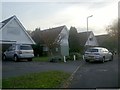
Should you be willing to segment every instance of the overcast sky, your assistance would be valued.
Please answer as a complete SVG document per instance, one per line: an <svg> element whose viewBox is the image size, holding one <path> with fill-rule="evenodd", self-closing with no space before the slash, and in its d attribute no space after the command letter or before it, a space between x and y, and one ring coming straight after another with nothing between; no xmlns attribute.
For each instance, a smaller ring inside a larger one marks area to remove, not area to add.
<svg viewBox="0 0 120 90"><path fill-rule="evenodd" d="M89 30L94 32L95 35L101 34L105 34L106 33L105 28L110 24L116 19L118 18L118 0L78 0L64 0L66 1L60 0L43 0L45 1L39 0L39 3L38 0L25 0L21 2L17 2L14 0L2 0L2 20L6 19L14 15L16 15L23 25L27 30L32 30L32 32L35 28L40 27L42 31L44 29L60 26L62 25L66 25L68 29L72 26L75 26L78 30L78 32L81 32L86 31L87 23L86 19L87 19L88 16L93 15L93 17L88 18L88 22Z"/></svg>

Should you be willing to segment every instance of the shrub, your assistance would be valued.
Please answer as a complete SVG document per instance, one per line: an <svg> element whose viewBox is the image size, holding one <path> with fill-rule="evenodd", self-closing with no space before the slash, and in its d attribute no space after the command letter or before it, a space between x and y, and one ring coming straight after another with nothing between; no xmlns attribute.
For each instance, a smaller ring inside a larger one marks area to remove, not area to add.
<svg viewBox="0 0 120 90"><path fill-rule="evenodd" d="M62 61L63 58L62 57L58 55L59 56L55 56L51 57L49 61L52 62L58 62Z"/></svg>
<svg viewBox="0 0 120 90"><path fill-rule="evenodd" d="M70 53L70 55L65 58L68 60L74 60L74 54L76 56L76 60L78 60L82 59L82 55L79 53Z"/></svg>
<svg viewBox="0 0 120 90"><path fill-rule="evenodd" d="M32 45L32 47L34 51L34 55L37 56L43 56L43 47L39 44L35 44L37 45Z"/></svg>

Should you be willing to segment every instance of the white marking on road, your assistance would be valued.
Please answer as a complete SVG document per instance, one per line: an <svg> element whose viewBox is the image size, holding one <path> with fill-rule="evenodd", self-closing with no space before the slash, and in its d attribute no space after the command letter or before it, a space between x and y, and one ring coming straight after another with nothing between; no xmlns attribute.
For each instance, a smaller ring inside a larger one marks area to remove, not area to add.
<svg viewBox="0 0 120 90"><path fill-rule="evenodd" d="M83 64L82 64L80 65L79 65L71 75L67 81L63 86L63 88L67 88L72 80L74 75L77 71L79 68L83 66Z"/></svg>

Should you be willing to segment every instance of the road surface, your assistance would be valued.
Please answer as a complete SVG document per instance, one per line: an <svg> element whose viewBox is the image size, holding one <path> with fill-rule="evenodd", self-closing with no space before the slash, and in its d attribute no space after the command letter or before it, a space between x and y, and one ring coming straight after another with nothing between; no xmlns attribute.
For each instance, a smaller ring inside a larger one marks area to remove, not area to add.
<svg viewBox="0 0 120 90"><path fill-rule="evenodd" d="M118 86L118 56L116 56L118 55L114 56L114 60L113 61L109 61L102 63L96 63L98 62L92 63L88 63L84 61L83 66L82 64L82 68L81 66L74 75L72 80L68 87L69 88L117 88Z"/></svg>

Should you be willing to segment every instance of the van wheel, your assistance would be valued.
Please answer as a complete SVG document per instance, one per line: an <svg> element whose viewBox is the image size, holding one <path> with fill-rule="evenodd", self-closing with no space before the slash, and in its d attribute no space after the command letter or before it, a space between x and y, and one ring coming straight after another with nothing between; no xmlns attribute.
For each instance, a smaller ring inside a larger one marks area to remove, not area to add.
<svg viewBox="0 0 120 90"><path fill-rule="evenodd" d="M6 60L6 56L4 54L2 58L4 60Z"/></svg>
<svg viewBox="0 0 120 90"><path fill-rule="evenodd" d="M18 60L18 58L16 54L14 57L14 61L17 62Z"/></svg>

